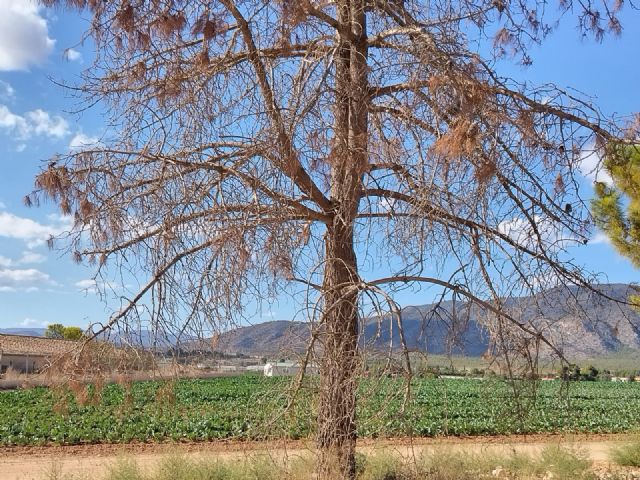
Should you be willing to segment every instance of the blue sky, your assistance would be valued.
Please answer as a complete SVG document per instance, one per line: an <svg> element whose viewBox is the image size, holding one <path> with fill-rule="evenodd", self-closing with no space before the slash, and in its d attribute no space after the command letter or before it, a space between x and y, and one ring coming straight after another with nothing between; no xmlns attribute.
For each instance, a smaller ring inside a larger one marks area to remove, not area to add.
<svg viewBox="0 0 640 480"><path fill-rule="evenodd" d="M49 234L63 231L70 223L50 205L30 209L23 205L22 198L32 190L34 177L40 165L57 152L63 152L79 144L95 141L104 133L99 109L75 115L76 100L53 81L75 82L81 72L92 60L91 45L78 45L85 23L77 14L41 8L29 0L0 0L0 181L0 327L37 327L56 322L84 327L91 322L104 320L110 311L92 290L91 269L78 265L58 251L48 251L45 241ZM562 87L572 87L593 97L605 114L625 117L640 110L640 97L637 90L640 67L636 51L640 43L640 15L630 10L622 14L624 31L620 38L606 38L602 44L579 36L573 18L565 18L560 27L542 47L532 47L533 66L524 68L501 61L498 72L536 84L552 82ZM602 236L597 235L589 245L571 250L577 262L605 275L611 282L630 282L640 280L640 272L634 270L628 261L617 255ZM258 314L254 320L291 317L294 308L281 300L269 311ZM399 299L404 305L425 303L429 299L405 291ZM593 179L584 177L584 188L587 193Z"/></svg>

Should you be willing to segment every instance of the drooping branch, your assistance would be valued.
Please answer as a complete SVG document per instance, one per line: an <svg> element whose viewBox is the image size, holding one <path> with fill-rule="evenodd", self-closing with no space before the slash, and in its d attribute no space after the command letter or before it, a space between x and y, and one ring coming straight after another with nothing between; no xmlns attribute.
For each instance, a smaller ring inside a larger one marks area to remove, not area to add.
<svg viewBox="0 0 640 480"><path fill-rule="evenodd" d="M507 313L502 309L474 295L459 285L454 284L437 278L416 276L398 276L382 278L366 282L367 286L378 286L386 284L404 282L421 282L438 285L446 288L469 299L472 303L476 304L498 316L507 320L523 332L532 337L538 338L550 348L559 359L566 361L564 354L549 340L539 332L533 330L525 324L521 322Z"/></svg>

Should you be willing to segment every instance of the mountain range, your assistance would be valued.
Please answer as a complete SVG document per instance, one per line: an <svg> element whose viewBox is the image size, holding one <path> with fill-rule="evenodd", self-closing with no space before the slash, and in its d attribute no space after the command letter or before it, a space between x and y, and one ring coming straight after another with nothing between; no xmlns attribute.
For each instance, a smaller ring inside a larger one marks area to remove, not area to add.
<svg viewBox="0 0 640 480"><path fill-rule="evenodd" d="M623 350L640 350L640 313L624 302L635 292L637 287L625 284L599 284L590 287L558 287L531 297L516 297L503 299L504 309L511 317L540 331L567 355L578 358L604 355ZM440 303L406 307L401 314L404 335L408 349L436 354L448 353L480 356L491 347L491 331L496 331L496 321L487 311L464 302L447 300ZM225 332L215 338L202 341L189 340L183 343L183 348L194 349L202 346L226 353L260 356L286 355L304 352L310 336L309 323L281 320L259 323ZM400 336L396 318L381 316L366 318L361 328L362 344L376 350L400 349ZM42 336L45 329L27 328L4 328L0 333ZM143 346L152 345L152 335L147 331L141 331L140 336ZM507 326L506 331L517 331L517 327Z"/></svg>
<svg viewBox="0 0 640 480"><path fill-rule="evenodd" d="M637 292L636 287L625 284L599 284L590 288L570 287L558 287L532 297L506 298L503 303L508 314L517 321L533 326L551 340L565 354L574 358L600 356L627 349L640 350L640 313L628 305L628 296ZM491 346L490 330L496 330L495 320L485 310L460 301L455 304L450 300L439 303L405 307L401 315L404 335L407 346L410 350L441 354L483 355ZM229 353L241 353L249 355L270 355L292 352L301 353L306 347L310 332L309 324L302 322L272 321L239 328L222 334L214 345L216 349ZM388 316L365 318L360 341L373 349L399 349L401 345L397 320ZM507 323L506 330L517 333L517 328Z"/></svg>
<svg viewBox="0 0 640 480"><path fill-rule="evenodd" d="M0 328L0 334L16 335L27 336L33 336L40 337L44 336L46 328L24 328Z"/></svg>

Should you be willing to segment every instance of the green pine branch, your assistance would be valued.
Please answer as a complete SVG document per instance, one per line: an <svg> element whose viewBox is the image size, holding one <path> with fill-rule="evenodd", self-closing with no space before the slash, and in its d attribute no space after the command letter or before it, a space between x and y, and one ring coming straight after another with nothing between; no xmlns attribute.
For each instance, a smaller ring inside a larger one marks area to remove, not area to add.
<svg viewBox="0 0 640 480"><path fill-rule="evenodd" d="M640 145L616 145L608 147L603 163L605 169L610 175L613 180L613 186L602 182L595 182L595 197L590 204L596 224L611 240L618 252L631 260L635 266L640 268Z"/></svg>

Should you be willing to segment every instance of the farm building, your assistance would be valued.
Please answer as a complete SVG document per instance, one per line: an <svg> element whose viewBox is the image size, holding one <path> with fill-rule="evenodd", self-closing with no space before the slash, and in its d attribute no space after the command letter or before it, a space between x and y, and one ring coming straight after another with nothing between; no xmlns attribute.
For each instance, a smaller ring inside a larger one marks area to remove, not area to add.
<svg viewBox="0 0 640 480"><path fill-rule="evenodd" d="M4 373L10 368L22 373L32 373L37 372L48 366L55 358L70 352L77 346L77 342L71 341L31 336L27 336L0 334L0 373Z"/></svg>

